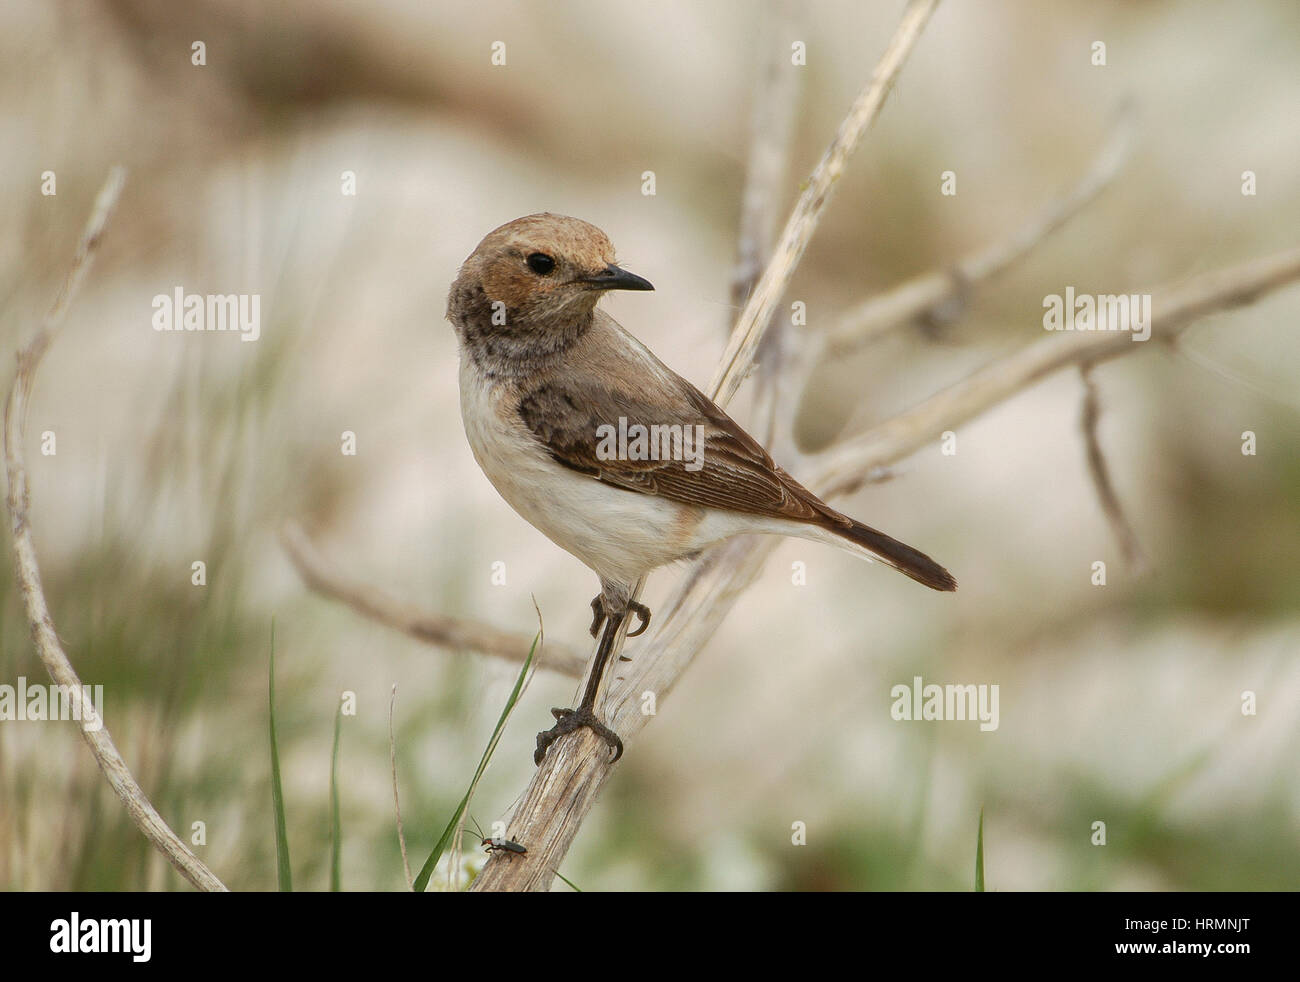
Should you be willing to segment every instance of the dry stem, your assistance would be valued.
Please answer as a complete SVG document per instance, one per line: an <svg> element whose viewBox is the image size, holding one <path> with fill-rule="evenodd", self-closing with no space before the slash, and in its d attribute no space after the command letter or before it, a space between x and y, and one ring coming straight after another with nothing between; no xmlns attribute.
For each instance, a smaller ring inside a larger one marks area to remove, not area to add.
<svg viewBox="0 0 1300 982"><path fill-rule="evenodd" d="M282 544L306 585L318 593L340 600L364 616L393 628L423 642L455 650L467 650L521 664L531 648L533 636L507 632L481 622L431 613L402 602L380 590L351 580L330 565L313 545L299 524L286 522L281 531ZM537 666L580 679L586 665L586 656L559 643L549 642L537 657Z"/></svg>
<svg viewBox="0 0 1300 982"><path fill-rule="evenodd" d="M70 271L44 322L29 344L18 353L18 369L5 409L5 451L15 568L36 650L55 684L65 687L75 708L80 710L82 734L106 779L123 802L133 822L184 878L203 891L224 891L226 887L167 825L137 783L116 747L103 720L98 718L92 701L86 698L81 682L62 647L45 599L30 523L30 495L23 450L25 421L36 370L92 263L107 222L117 202L125 180L125 170L114 167L97 197Z"/></svg>
<svg viewBox="0 0 1300 982"><path fill-rule="evenodd" d="M910 0L897 30L869 81L840 125L837 133L813 171L782 232L773 255L736 324L708 390L719 404L725 408L748 372L779 301L784 294L798 264L829 203L834 186L871 123L875 120L897 77L939 0Z"/></svg>

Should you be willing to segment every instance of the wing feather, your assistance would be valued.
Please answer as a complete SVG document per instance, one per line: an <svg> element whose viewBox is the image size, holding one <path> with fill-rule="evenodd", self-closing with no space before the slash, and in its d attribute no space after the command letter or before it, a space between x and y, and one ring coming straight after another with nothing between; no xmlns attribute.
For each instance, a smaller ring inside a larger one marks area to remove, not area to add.
<svg viewBox="0 0 1300 982"><path fill-rule="evenodd" d="M557 462L614 487L664 497L684 504L834 525L850 523L776 465L764 448L698 389L679 376L674 376L675 390L665 399L660 389L653 400L641 394L617 391L589 380L546 379L523 393L517 410L526 426ZM602 425L619 428L621 418L626 425L700 427L704 441L701 469L687 469L687 459L645 460L603 459L599 452Z"/></svg>

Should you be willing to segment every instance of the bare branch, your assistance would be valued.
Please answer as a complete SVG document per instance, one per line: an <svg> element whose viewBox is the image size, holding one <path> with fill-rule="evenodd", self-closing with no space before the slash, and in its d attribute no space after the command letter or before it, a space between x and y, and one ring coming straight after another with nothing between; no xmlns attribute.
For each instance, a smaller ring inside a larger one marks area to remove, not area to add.
<svg viewBox="0 0 1300 982"><path fill-rule="evenodd" d="M1129 568L1135 572L1141 572L1147 564L1133 527L1126 517L1110 476L1097 431L1100 414L1100 403L1090 364L1080 365L1080 372L1085 391L1080 423L1084 438L1088 468L1100 504Z"/></svg>
<svg viewBox="0 0 1300 982"><path fill-rule="evenodd" d="M281 529L282 545L307 586L318 593L343 602L362 615L426 643L452 649L472 651L520 664L532 646L533 637L504 631L482 622L431 613L402 602L375 588L350 580L331 567L316 549L300 525L290 520ZM561 644L549 642L537 657L538 666L572 677L582 677L587 657Z"/></svg>
<svg viewBox="0 0 1300 982"><path fill-rule="evenodd" d="M784 191L802 72L791 70L788 54L788 39L798 35L792 0L778 0L760 27L760 75L753 94L751 141L739 226L737 267L732 286L732 303L737 311L746 303L769 259ZM757 375L754 386L753 431L765 446L792 444L781 407L792 395L785 383L787 362L794 356L790 322L775 309L756 353Z"/></svg>
<svg viewBox="0 0 1300 982"><path fill-rule="evenodd" d="M1051 202L1014 234L963 258L951 270L936 270L917 276L869 299L842 315L825 334L825 355L839 356L858 349L877 337L964 297L970 290L1008 269L1076 215L1115 179L1127 158L1132 141L1133 111L1127 106L1122 108L1108 138L1079 182L1065 195Z"/></svg>
<svg viewBox="0 0 1300 982"><path fill-rule="evenodd" d="M732 284L732 305L738 311L746 303L768 262L785 188L801 72L792 71L788 58L788 38L798 36L792 0L777 0L760 26L760 73L752 96L751 141L738 231L737 266ZM790 395L784 382L786 363L792 357L791 326L775 309L756 353L757 374L754 387L753 430L765 446L788 442L780 407Z"/></svg>
<svg viewBox="0 0 1300 982"><path fill-rule="evenodd" d="M391 691L389 717L389 731L390 761L396 820L396 827L406 884L409 892L414 890L413 882L404 832L404 826L401 812L394 727L395 701L398 686L394 683Z"/></svg>
<svg viewBox="0 0 1300 982"><path fill-rule="evenodd" d="M39 330L28 345L18 353L18 369L5 408L5 453L15 568L36 650L55 684L65 687L75 712L80 714L81 732L109 784L118 795L135 825L185 879L202 891L223 891L227 888L166 824L131 774L62 647L45 598L30 523L30 493L23 450L25 420L37 369L95 257L104 229L124 186L125 170L114 167L100 190L81 238L71 270Z"/></svg>
<svg viewBox="0 0 1300 982"><path fill-rule="evenodd" d="M1078 332L1045 337L985 367L907 411L820 455L822 468L812 485L828 494L845 493L860 485L869 473L906 457L938 436L1003 401L1052 372L1070 364L1093 364L1145 348L1127 331ZM1189 278L1153 291L1152 338L1172 343L1182 331L1203 316L1252 301L1300 278L1300 247Z"/></svg>
<svg viewBox="0 0 1300 982"><path fill-rule="evenodd" d="M786 47L780 43L786 35L793 34L793 10L790 0L778 0L773 9L773 17L764 20L760 28L762 54L751 113L751 144L741 205L736 267L733 276L731 294L732 304L738 309L747 301L768 260L784 189L801 72L791 70Z"/></svg>
<svg viewBox="0 0 1300 982"><path fill-rule="evenodd" d="M735 327L708 391L724 407L739 387L754 360L765 331L828 204L835 184L864 134L878 114L905 61L937 5L939 0L910 0L899 27L866 86L859 95L818 164L813 171L782 232L772 258L758 282Z"/></svg>

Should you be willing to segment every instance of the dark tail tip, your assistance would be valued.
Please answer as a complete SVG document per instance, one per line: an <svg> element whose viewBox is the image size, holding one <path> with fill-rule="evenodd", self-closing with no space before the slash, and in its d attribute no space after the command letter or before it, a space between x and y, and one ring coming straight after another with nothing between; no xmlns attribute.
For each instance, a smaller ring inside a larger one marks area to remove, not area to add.
<svg viewBox="0 0 1300 982"><path fill-rule="evenodd" d="M951 592L957 589L957 581L946 569L921 552L883 533L854 521L850 527L835 526L834 531L869 550L887 564L916 581L937 591Z"/></svg>

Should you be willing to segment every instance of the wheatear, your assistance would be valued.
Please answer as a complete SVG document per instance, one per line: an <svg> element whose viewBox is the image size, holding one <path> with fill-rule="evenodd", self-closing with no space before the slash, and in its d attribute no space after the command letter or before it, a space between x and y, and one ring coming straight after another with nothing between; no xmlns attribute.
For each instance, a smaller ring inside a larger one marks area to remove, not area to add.
<svg viewBox="0 0 1300 982"><path fill-rule="evenodd" d="M556 738L586 725L607 740L618 760L623 743L595 717L596 696L619 628L629 613L639 616L638 635L648 626L650 611L631 597L640 576L741 532L776 533L824 542L882 562L935 590L956 590L954 577L924 554L831 508L775 464L767 452L706 395L665 365L596 305L606 290L653 290L651 283L616 266L612 244L601 230L579 219L538 213L507 223L487 235L465 261L450 291L447 315L459 337L461 410L466 433L476 461L501 495L520 515L598 574L602 591L593 601L592 635L606 625L579 709L553 710L558 725L537 737L536 762Z"/></svg>

